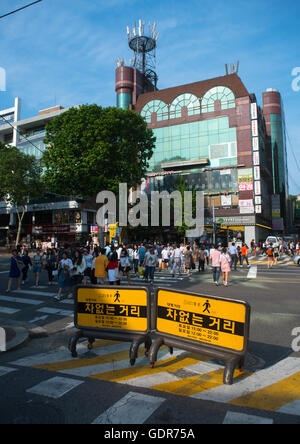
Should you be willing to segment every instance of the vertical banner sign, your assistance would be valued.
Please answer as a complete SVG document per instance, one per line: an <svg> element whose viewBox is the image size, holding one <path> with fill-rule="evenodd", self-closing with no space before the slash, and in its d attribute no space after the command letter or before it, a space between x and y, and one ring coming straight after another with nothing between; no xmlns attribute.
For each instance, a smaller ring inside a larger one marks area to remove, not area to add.
<svg viewBox="0 0 300 444"><path fill-rule="evenodd" d="M150 320L148 297L148 290L145 288L107 287L103 288L83 287L85 288L78 288L75 306L75 324L76 328L98 331L120 331L145 333L149 330Z"/></svg>
<svg viewBox="0 0 300 444"><path fill-rule="evenodd" d="M253 160L254 170L254 178L255 180L254 185L255 197L261 195L260 169L259 141L258 115L257 104L255 103L251 103L251 117L252 139ZM260 203L259 205L255 205L255 212L258 214L262 213L262 208Z"/></svg>
<svg viewBox="0 0 300 444"><path fill-rule="evenodd" d="M241 353L246 351L249 333L249 325L250 309L249 305L245 302L203 295L197 295L190 293L175 292L165 289L158 289L156 299L157 307L155 331L161 336L165 335L169 336L171 335L181 339L199 343L227 350L231 352Z"/></svg>

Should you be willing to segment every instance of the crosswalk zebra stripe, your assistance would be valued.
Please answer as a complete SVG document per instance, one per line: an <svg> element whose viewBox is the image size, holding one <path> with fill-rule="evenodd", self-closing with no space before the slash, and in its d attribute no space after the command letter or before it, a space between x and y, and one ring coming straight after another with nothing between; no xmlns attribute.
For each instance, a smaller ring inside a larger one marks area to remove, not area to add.
<svg viewBox="0 0 300 444"><path fill-rule="evenodd" d="M231 404L240 406L253 407L259 405L261 409L268 410L278 410L286 404L300 400L300 372L298 372L277 382L259 390L256 390L255 392L233 400Z"/></svg>
<svg viewBox="0 0 300 444"><path fill-rule="evenodd" d="M187 385L192 379L196 382L200 375L209 374L215 371L222 374L223 367L216 364L216 365L209 362L199 362L195 364L185 366L183 371L189 372L194 371L198 374L191 378L183 377L176 370L173 374L169 371L158 373L153 375L149 374L131 379L128 380L118 381L124 384L146 388L150 388L171 393L176 393L175 386L180 393L181 394L188 395ZM198 385L191 383L194 388Z"/></svg>
<svg viewBox="0 0 300 444"><path fill-rule="evenodd" d="M177 350L171 355L168 353L159 360L154 368L150 368L148 360L147 365L141 366L136 366L132 368L127 368L129 367L123 369L110 371L105 373L102 372L98 374L91 376L94 379L103 380L113 382L122 382L129 381L129 385L131 379L136 378L157 375L157 383L159 383L159 375L163 373L168 372L173 373L179 370L181 370L187 366L197 363L199 360L195 359L192 354L183 351Z"/></svg>
<svg viewBox="0 0 300 444"><path fill-rule="evenodd" d="M224 403L229 403L239 398L241 403L241 398L249 394L257 391L280 381L284 378L291 376L300 371L300 359L298 358L289 357L269 368L258 371L251 376L234 384L233 386L219 386L203 392L192 395L193 398Z"/></svg>
<svg viewBox="0 0 300 444"><path fill-rule="evenodd" d="M281 413L300 416L300 399L299 399L295 401L282 406L282 407L276 410L276 412Z"/></svg>
<svg viewBox="0 0 300 444"><path fill-rule="evenodd" d="M127 349L121 352L110 355L106 355L92 360L86 360L79 368L74 361L69 363L68 369L66 363L62 366L65 368L59 371L65 374L84 377L92 377L96 379L112 381L119 376L120 372L128 373L128 370L133 371L133 369L129 369L128 348L128 343L127 345ZM139 350L141 357L137 359L134 369L149 368L149 362L148 358L144 356L143 351ZM161 352L161 357L164 357L164 362L171 358L169 354L166 350L165 352ZM44 366L43 369L52 370L48 366ZM91 365L83 365L88 363L89 361Z"/></svg>
<svg viewBox="0 0 300 444"><path fill-rule="evenodd" d="M43 301L30 299L26 298L20 298L9 296L4 296L0 295L0 301L17 303L31 305L38 305L43 304Z"/></svg>
<svg viewBox="0 0 300 444"><path fill-rule="evenodd" d="M57 309L50 307L42 307L42 308L35 310L38 312L48 314L52 314L60 316L70 317L74 315L74 311L68 310Z"/></svg>
<svg viewBox="0 0 300 444"><path fill-rule="evenodd" d="M226 415L223 422L224 425L231 425L236 424L234 425L243 424L243 425L250 424L261 425L268 424L272 424L274 423L273 419L257 416L241 413L228 411Z"/></svg>
<svg viewBox="0 0 300 444"><path fill-rule="evenodd" d="M33 387L26 390L26 392L33 394L40 395L51 398L56 399L60 398L75 388L84 383L84 381L78 380L62 377L55 377L48 380L42 382Z"/></svg>
<svg viewBox="0 0 300 444"><path fill-rule="evenodd" d="M56 296L57 293L53 293L33 290L16 290L12 292L14 293L18 293L32 296L34 295L39 296L52 297Z"/></svg>
<svg viewBox="0 0 300 444"><path fill-rule="evenodd" d="M44 353L39 354L20 359L12 362L12 364L17 366L32 367L42 368L43 364L45 367L45 369L51 369L51 364L65 363L71 360L70 355L70 351L64 346L61 350L52 352ZM112 343L112 341L107 342L103 341L103 347L98 347L93 350L93 353L99 356L127 349L128 351L128 343ZM87 348L86 343L79 343L77 346L77 351L80 357L87 352ZM72 362L76 364L77 366L80 365L81 359L76 360L72 359L71 363Z"/></svg>
<svg viewBox="0 0 300 444"><path fill-rule="evenodd" d="M130 392L122 398L116 403L94 420L92 424L142 424L165 402L164 398L141 394L141 393Z"/></svg>
<svg viewBox="0 0 300 444"><path fill-rule="evenodd" d="M0 377L15 371L17 370L15 368L3 367L5 366L0 366Z"/></svg>
<svg viewBox="0 0 300 444"><path fill-rule="evenodd" d="M20 309L14 309L7 307L0 307L0 313L5 314L7 314L12 315L17 313L21 311Z"/></svg>

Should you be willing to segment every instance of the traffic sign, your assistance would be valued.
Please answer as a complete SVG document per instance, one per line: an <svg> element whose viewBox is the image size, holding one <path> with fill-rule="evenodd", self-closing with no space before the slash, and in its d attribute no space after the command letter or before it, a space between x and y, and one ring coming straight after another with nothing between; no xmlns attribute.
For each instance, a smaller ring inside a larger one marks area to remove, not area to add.
<svg viewBox="0 0 300 444"><path fill-rule="evenodd" d="M246 329L247 313L247 305L243 302L207 296L195 295L167 290L159 289L157 295L157 310L156 331L159 333L165 333L192 340L240 352L245 349L245 343L247 339Z"/></svg>
<svg viewBox="0 0 300 444"><path fill-rule="evenodd" d="M152 367L157 360L158 351L162 345L167 345L172 352L174 347L196 353L207 355L225 362L224 379L224 384L232 384L235 367L242 368L247 350L249 334L250 314L250 306L246 302L212 296L170 290L163 288L158 288L155 293L152 317L152 328L158 338L151 346L149 358Z"/></svg>
<svg viewBox="0 0 300 444"><path fill-rule="evenodd" d="M90 328L98 330L121 330L139 332L147 332L148 328L148 305L148 290L143 288L132 288L128 289L107 287L101 288L82 287L77 289L77 294L75 310L75 326L78 328Z"/></svg>

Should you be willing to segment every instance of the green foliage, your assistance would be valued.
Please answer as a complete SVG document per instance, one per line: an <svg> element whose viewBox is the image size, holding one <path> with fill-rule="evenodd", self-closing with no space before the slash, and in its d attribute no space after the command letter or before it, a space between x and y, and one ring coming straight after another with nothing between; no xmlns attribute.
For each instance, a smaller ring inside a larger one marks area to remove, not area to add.
<svg viewBox="0 0 300 444"><path fill-rule="evenodd" d="M48 147L43 155L42 162L45 170L43 179L48 191L63 194L80 196L84 197L88 196L92 197L105 189L118 193L119 183L127 183L129 188L136 185L144 177L148 167L148 161L152 157L155 140L152 130L148 129L146 123L143 118L133 111L114 108L102 108L96 105L85 105L78 108L72 108L54 119L47 125L47 131L45 142Z"/></svg>
<svg viewBox="0 0 300 444"><path fill-rule="evenodd" d="M37 160L32 156L27 155L21 152L15 147L7 146L3 144L0 144L0 200L4 199L9 203L15 206L19 224L16 245L18 242L21 230L22 221L26 210L26 206L30 198L42 196L43 188L41 182L41 169Z"/></svg>
<svg viewBox="0 0 300 444"><path fill-rule="evenodd" d="M37 161L34 157L21 153L16 147L6 146L2 144L0 147L0 194L1 198L6 197L6 200L16 206L25 206L30 198L40 196L42 193L41 180L40 182L41 173L41 169Z"/></svg>

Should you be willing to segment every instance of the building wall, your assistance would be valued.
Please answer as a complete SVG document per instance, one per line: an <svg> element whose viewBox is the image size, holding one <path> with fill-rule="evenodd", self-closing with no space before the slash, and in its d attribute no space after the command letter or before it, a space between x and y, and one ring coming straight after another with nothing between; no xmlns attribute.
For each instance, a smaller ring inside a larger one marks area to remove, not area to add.
<svg viewBox="0 0 300 444"><path fill-rule="evenodd" d="M205 191L206 220L212 222L212 207L213 201L215 206L215 217L219 219L224 217L230 227L242 225L241 221L245 222L244 229L245 237L261 241L271 228L271 196L272 170L269 152L265 120L254 95L250 95L240 79L236 74L140 95L134 109L144 117L156 137L156 148L150 163L150 172L146 189L173 190L178 176L182 175L190 188ZM186 168L187 160L193 164Z"/></svg>

